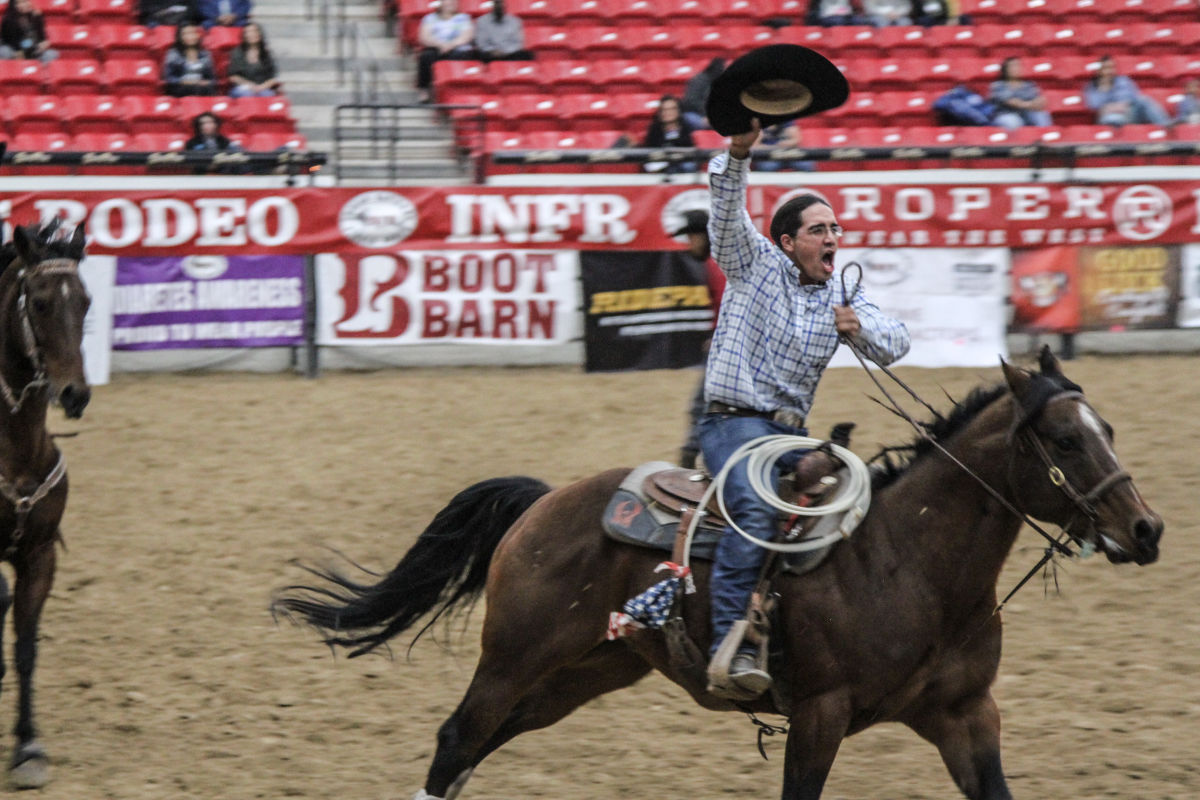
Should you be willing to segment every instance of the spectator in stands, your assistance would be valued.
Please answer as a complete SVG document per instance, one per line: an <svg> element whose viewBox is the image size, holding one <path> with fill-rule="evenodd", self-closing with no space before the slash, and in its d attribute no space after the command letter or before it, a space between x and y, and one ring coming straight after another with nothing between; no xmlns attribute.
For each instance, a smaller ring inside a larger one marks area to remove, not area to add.
<svg viewBox="0 0 1200 800"><path fill-rule="evenodd" d="M44 17L34 6L32 0L11 0L6 8L0 21L0 57L7 59L17 58L36 59L46 64L58 57L58 52L50 48L46 38Z"/></svg>
<svg viewBox="0 0 1200 800"><path fill-rule="evenodd" d="M173 96L198 95L216 95L217 84L214 62L211 53L202 46L202 29L196 25L187 24L177 27L174 43L165 55L162 73L166 93Z"/></svg>
<svg viewBox="0 0 1200 800"><path fill-rule="evenodd" d="M970 24L970 18L960 14L960 0L913 0L913 12L916 24L926 26L949 24L953 25L962 24Z"/></svg>
<svg viewBox="0 0 1200 800"><path fill-rule="evenodd" d="M1045 109L1046 101L1040 90L1033 82L1022 79L1022 69L1020 59L1016 57L1008 57L1002 62L999 79L991 84L989 100L996 108L996 113L992 120L993 124L1010 129L1015 129L1025 125L1036 126L1052 126L1051 116Z"/></svg>
<svg viewBox="0 0 1200 800"><path fill-rule="evenodd" d="M692 128L682 116L679 98L669 94L661 97L655 114L651 121L641 144L643 148L679 148L694 147ZM679 162L653 161L643 164L643 171L670 173L696 171L696 162Z"/></svg>
<svg viewBox="0 0 1200 800"><path fill-rule="evenodd" d="M863 16L869 24L879 27L912 24L912 0L861 0L863 9Z"/></svg>
<svg viewBox="0 0 1200 800"><path fill-rule="evenodd" d="M197 21L199 17L199 11L194 0L140 0L138 7L138 18L140 23L148 27L155 27L159 25L176 26Z"/></svg>
<svg viewBox="0 0 1200 800"><path fill-rule="evenodd" d="M1117 74L1115 63L1110 55L1105 55L1100 60L1096 76L1084 86L1084 97L1086 105L1096 113L1097 124L1119 126L1127 124L1144 124L1165 125L1170 123L1168 115L1157 102L1143 94L1133 80L1127 76Z"/></svg>
<svg viewBox="0 0 1200 800"><path fill-rule="evenodd" d="M722 74L726 66L725 59L715 56L705 68L687 81L680 103L684 120L695 130L707 129L711 127L707 119L705 110L713 81Z"/></svg>
<svg viewBox="0 0 1200 800"><path fill-rule="evenodd" d="M187 140L184 147L185 151L217 152L241 149L237 144L222 134L220 130L221 122L220 118L212 112L205 112L196 116L192 122L193 136Z"/></svg>
<svg viewBox="0 0 1200 800"><path fill-rule="evenodd" d="M857 0L812 0L810 7L809 18L812 24L828 26L863 24L864 19L858 12L856 5Z"/></svg>
<svg viewBox="0 0 1200 800"><path fill-rule="evenodd" d="M216 26L244 26L248 21L251 11L251 5L250 0L199 0L199 14L202 26L206 29Z"/></svg>
<svg viewBox="0 0 1200 800"><path fill-rule="evenodd" d="M418 57L416 86L422 94L421 102L432 101L433 64L439 59L472 59L478 57L472 45L474 37L474 27L470 15L458 12L458 0L440 0L437 10L426 14L421 20L417 36L422 49Z"/></svg>
<svg viewBox="0 0 1200 800"><path fill-rule="evenodd" d="M802 147L802 133L797 121L792 120L763 129L759 143L755 149L798 148ZM754 166L758 172L791 171L812 171L816 169L815 162L793 159L776 160L755 161Z"/></svg>
<svg viewBox="0 0 1200 800"><path fill-rule="evenodd" d="M1185 82L1184 93L1175 108L1175 123L1200 124L1200 79L1192 78Z"/></svg>
<svg viewBox="0 0 1200 800"><path fill-rule="evenodd" d="M504 0L493 0L492 10L476 19L475 24L475 48L480 59L486 62L497 60L528 60L533 58L533 53L524 48L524 32L522 20L513 14L506 13Z"/></svg>
<svg viewBox="0 0 1200 800"><path fill-rule="evenodd" d="M259 24L254 22L249 22L242 28L240 44L231 53L228 70L228 77L232 85L230 92L231 96L238 97L256 96L260 97L276 95L281 85L273 58Z"/></svg>

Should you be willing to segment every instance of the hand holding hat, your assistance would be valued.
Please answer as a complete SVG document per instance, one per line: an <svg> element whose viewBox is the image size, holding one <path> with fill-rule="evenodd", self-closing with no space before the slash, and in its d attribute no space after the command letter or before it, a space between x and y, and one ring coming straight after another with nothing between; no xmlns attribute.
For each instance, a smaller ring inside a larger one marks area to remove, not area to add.
<svg viewBox="0 0 1200 800"><path fill-rule="evenodd" d="M849 96L849 86L845 77L835 65L816 51L797 45L777 44L757 48L737 59L714 81L706 106L706 114L714 130L727 137L752 131L755 118L764 127L810 115L840 106Z"/></svg>

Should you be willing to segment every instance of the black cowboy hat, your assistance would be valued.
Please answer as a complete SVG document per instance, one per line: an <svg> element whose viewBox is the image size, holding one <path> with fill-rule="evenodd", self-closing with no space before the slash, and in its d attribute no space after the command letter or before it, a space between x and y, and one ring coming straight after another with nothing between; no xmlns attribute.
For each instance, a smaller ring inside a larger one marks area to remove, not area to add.
<svg viewBox="0 0 1200 800"><path fill-rule="evenodd" d="M751 131L753 118L758 117L763 128L834 108L845 102L849 94L849 84L839 69L824 56L808 48L791 44L776 44L757 48L735 60L713 83L706 106L706 115L714 130L723 135L730 136Z"/></svg>
<svg viewBox="0 0 1200 800"><path fill-rule="evenodd" d="M683 212L684 224L675 231L670 234L673 237L681 236L687 234L707 233L707 228L709 219L709 215L706 211L698 209L694 209Z"/></svg>

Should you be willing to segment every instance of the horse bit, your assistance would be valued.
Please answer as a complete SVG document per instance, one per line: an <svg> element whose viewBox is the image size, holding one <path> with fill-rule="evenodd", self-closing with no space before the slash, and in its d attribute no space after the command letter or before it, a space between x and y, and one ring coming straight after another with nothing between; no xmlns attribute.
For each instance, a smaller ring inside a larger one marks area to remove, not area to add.
<svg viewBox="0 0 1200 800"><path fill-rule="evenodd" d="M25 354L34 368L34 376L17 395L0 372L0 392L12 415L18 414L31 390L48 385L43 361L27 308L26 278L28 274L45 275L78 275L78 262L70 259L51 259L40 263L31 268L22 268L18 274L19 290L17 305ZM65 457L60 450L58 461L40 485L30 495L22 495L14 483L0 473L0 494L12 504L17 519L8 547L0 554L0 558L7 559L13 555L24 534L26 520L35 505L43 499L59 484L66 473Z"/></svg>

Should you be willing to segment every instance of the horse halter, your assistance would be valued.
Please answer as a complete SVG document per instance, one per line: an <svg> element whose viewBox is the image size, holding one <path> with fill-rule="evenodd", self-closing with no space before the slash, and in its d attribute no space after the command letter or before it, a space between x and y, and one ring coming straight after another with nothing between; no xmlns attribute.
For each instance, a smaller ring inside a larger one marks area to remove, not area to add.
<svg viewBox="0 0 1200 800"><path fill-rule="evenodd" d="M1074 539L1071 529L1081 516L1094 523L1098 515L1097 505L1102 496L1118 484L1132 480L1132 476L1124 470L1117 469L1099 481L1087 493L1078 489L1054 461L1032 424L1050 402L1058 399L1085 402L1082 391L1072 390L1062 390L1044 396L1033 407L1025 409L1024 413L1019 415L1009 435L1011 440L1016 440L1018 436L1031 445L1033 450L1047 470L1047 476L1051 483L1061 491L1073 505L1076 512L1062 529ZM1014 488L1013 495L1018 495Z"/></svg>
<svg viewBox="0 0 1200 800"><path fill-rule="evenodd" d="M48 384L39 345L28 313L27 279L31 276L58 275L78 275L78 261L66 258L57 258L43 261L31 267L22 267L18 273L18 288L17 309L25 355L34 368L34 377L17 394L9 385L2 372L0 372L0 393L9 409L11 414L17 414L21 409L29 393Z"/></svg>

